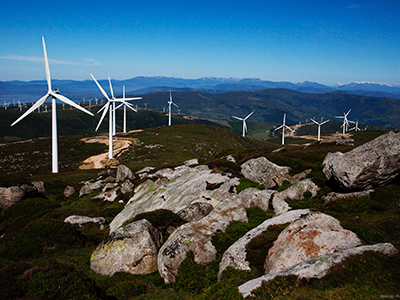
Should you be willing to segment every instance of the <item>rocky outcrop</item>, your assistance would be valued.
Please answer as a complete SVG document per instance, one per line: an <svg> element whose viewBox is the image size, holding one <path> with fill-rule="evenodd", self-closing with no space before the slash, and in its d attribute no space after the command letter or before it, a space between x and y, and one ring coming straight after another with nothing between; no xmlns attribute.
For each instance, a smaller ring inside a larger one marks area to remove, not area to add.
<svg viewBox="0 0 400 300"><path fill-rule="evenodd" d="M281 192L274 194L272 201L273 206L275 215L279 215L288 211L290 207L285 200L287 199L296 200L300 200L304 198L304 192L310 192L312 197L316 196L319 189L318 186L313 183L311 179L304 179L299 182L291 186L285 190Z"/></svg>
<svg viewBox="0 0 400 300"><path fill-rule="evenodd" d="M223 256L219 266L218 279L220 279L222 273L229 265L235 269L244 270L250 271L250 265L246 258L246 247L250 241L264 232L271 226L274 225L284 224L298 220L301 216L306 215L310 212L308 209L298 210L290 211L273 218L267 220L255 228L251 230L229 247L225 252Z"/></svg>
<svg viewBox="0 0 400 300"><path fill-rule="evenodd" d="M185 258L188 251L194 252L194 258L197 263L207 263L213 261L217 252L211 241L212 236L217 232L224 232L232 220L247 222L246 208L241 198L233 194L228 194L229 198L217 205L211 213L197 222L186 223L174 231L165 243L161 248L158 255L158 269L160 274L164 279L165 283L169 283L174 282L180 265Z"/></svg>
<svg viewBox="0 0 400 300"><path fill-rule="evenodd" d="M348 230L343 229L340 225L339 221L332 217L322 213L316 212L312 212L307 215L302 217L285 228L274 243L274 245L269 251L264 266L266 274L276 273L305 260L311 259L325 254L352 248L362 243L355 233Z"/></svg>
<svg viewBox="0 0 400 300"><path fill-rule="evenodd" d="M67 186L64 191L63 195L67 198L71 196L76 192L74 188L75 187L69 186Z"/></svg>
<svg viewBox="0 0 400 300"><path fill-rule="evenodd" d="M134 184L128 179L127 179L121 184L120 189L122 194L126 194L134 190Z"/></svg>
<svg viewBox="0 0 400 300"><path fill-rule="evenodd" d="M264 157L258 157L260 158L252 159L247 161L241 165L241 172L244 177L263 185L268 189L271 188L275 188L281 185L282 183L289 175L290 167L282 167L275 164L271 162Z"/></svg>
<svg viewBox="0 0 400 300"><path fill-rule="evenodd" d="M107 221L106 220L104 217L92 217L75 215L71 215L64 220L64 222L80 226L80 227L88 223L97 223L99 224L101 229L105 229L104 228L103 224Z"/></svg>
<svg viewBox="0 0 400 300"><path fill-rule="evenodd" d="M45 190L45 185L43 181L33 181L32 184L36 189L38 193L43 193L47 190Z"/></svg>
<svg viewBox="0 0 400 300"><path fill-rule="evenodd" d="M374 190L369 190L365 191L357 192L343 193L339 193L333 192L329 193L321 198L321 201L322 199L324 203L328 203L332 201L334 201L338 199L351 198L355 198L367 196L372 192L374 192Z"/></svg>
<svg viewBox="0 0 400 300"><path fill-rule="evenodd" d="M91 269L96 272L104 276L111 276L117 272L125 272L133 274L149 274L157 271L157 253L162 241L162 236L160 232L151 225L151 223L144 219L131 223L112 232L96 249L92 254L90 261Z"/></svg>
<svg viewBox="0 0 400 300"><path fill-rule="evenodd" d="M126 179L133 180L134 180L135 177L133 173L129 168L124 165L119 165L117 169L116 177L116 181L117 183L125 181Z"/></svg>
<svg viewBox="0 0 400 300"><path fill-rule="evenodd" d="M382 186L386 184L399 174L400 170L400 132L389 132L344 154L340 152L333 153L329 153L324 160L324 167L323 171L328 179L332 179L343 191L357 190L364 190L376 186Z"/></svg>
<svg viewBox="0 0 400 300"><path fill-rule="evenodd" d="M159 209L167 209L176 213L190 205L193 202L199 202L199 198L209 203L215 207L218 203L226 198L233 186L237 186L240 181L236 178L230 178L224 175L214 173L206 166L200 165L192 168L185 166L181 166L174 169L162 169L148 176L154 178L160 178L155 182L149 179L135 188L135 194L128 202L125 207L114 219L110 225L110 231L112 232L129 220L134 218L138 214ZM207 190L207 182L214 184L222 184L217 189Z"/></svg>
<svg viewBox="0 0 400 300"><path fill-rule="evenodd" d="M19 201L24 197L25 193L20 187L16 186L13 186L8 188L2 187L0 187L0 209L3 210L8 208Z"/></svg>
<svg viewBox="0 0 400 300"><path fill-rule="evenodd" d="M181 218L189 222L192 222L197 221L209 214L213 209L214 208L211 203L205 202L204 203L204 199L200 199L203 201L193 203L187 207L183 209L176 213L181 217Z"/></svg>
<svg viewBox="0 0 400 300"><path fill-rule="evenodd" d="M397 255L398 251L391 243L383 243L385 244L380 244L356 247L332 253L329 253L319 257L304 261L289 267L279 272L265 275L247 282L239 286L239 291L243 297L251 296L253 291L262 286L262 284L271 280L278 276L284 276L295 275L301 278L317 278L319 279L325 276L332 267L343 262L349 257L369 251L380 252L390 256Z"/></svg>

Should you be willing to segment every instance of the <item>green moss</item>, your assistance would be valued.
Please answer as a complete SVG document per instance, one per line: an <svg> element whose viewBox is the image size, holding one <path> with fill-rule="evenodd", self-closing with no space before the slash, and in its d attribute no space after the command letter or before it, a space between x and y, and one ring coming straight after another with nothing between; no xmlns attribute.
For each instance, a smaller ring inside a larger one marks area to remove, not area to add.
<svg viewBox="0 0 400 300"><path fill-rule="evenodd" d="M261 185L260 184L250 180L250 179L245 178L241 178L240 180L240 184L236 187L237 194L238 193L245 189L252 187L262 190L266 189L265 188L265 186Z"/></svg>
<svg viewBox="0 0 400 300"><path fill-rule="evenodd" d="M290 181L284 180L282 184L282 185L277 188L277 192L281 192L281 191L285 190L291 186L293 185L289 182Z"/></svg>

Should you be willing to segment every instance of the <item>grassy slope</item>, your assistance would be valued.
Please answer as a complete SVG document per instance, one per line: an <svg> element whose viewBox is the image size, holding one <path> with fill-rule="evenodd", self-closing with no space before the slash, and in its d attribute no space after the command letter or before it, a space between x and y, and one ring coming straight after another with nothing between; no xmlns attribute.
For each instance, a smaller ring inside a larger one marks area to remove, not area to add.
<svg viewBox="0 0 400 300"><path fill-rule="evenodd" d="M224 250L245 232L272 215L271 211L264 212L256 209L248 210L249 224L233 222L226 232L215 236L212 241L218 249L217 260L204 266L197 265L190 254L180 268L177 283L166 287L157 273L144 276L117 274L112 277L103 277L90 270L89 257L94 249L108 232L99 229L98 225L90 225L79 228L62 224L63 219L72 214L106 217L108 222L123 208L123 204L92 200L96 192L79 198L76 193L67 200L62 194L66 185L72 185L77 191L82 185L82 181L97 177L97 171L75 171L82 158L105 151L104 146L94 144L87 148L79 142L79 136L61 138L63 157L59 158L63 166L69 161L69 167L61 168L59 175L50 174L50 162L42 161L44 157L31 157L32 161L41 161L41 167L30 171L34 176L29 176L25 170L26 166L14 169L13 173L0 178L11 184L40 180L46 182L46 192L40 197L23 200L0 214L0 277L0 292L5 300L21 297L28 299L40 299L46 296L50 299L137 299L241 299L236 287L247 280L260 275L260 257L265 257L269 246L250 257L252 272L229 270L225 273L221 282L216 281L219 260ZM400 187L397 182L376 191L369 199L350 199L325 206L319 199L321 195L331 191L321 170L321 163L327 152L351 150L351 146L337 146L326 144L314 144L308 147L288 147L283 151L272 153L271 149L279 147L280 139L270 139L269 143L248 139L221 128L201 125L180 125L171 127L160 127L129 135L140 140L144 145L135 147L121 157L121 162L136 170L148 164L158 167L178 165L184 160L196 157L202 161L236 174L241 161L262 155L279 164L291 166L294 174L311 167L311 177L322 188L318 197L290 203L293 208L307 207L319 210L332 215L339 219L344 227L355 231L365 243L391 242L400 249L400 212L399 207ZM260 299L278 298L287 299L312 299L379 298L381 294L400 294L399 256L391 259L381 255L371 255L367 253L351 260L321 281L302 282L294 278L278 278L258 292ZM26 153L22 156L27 159L36 151L48 151L49 141L45 139L26 143L7 145L8 156L17 153ZM354 138L357 145L367 141L383 132L356 132ZM223 162L218 157L230 153L238 160L238 164ZM258 243L270 245L273 237L265 236L253 246L259 248ZM166 228L171 216L164 219L161 214L160 218ZM148 149L145 145L164 145L160 148ZM18 166L22 161L15 160L13 165ZM128 195L118 199L125 201L129 199ZM276 228L275 236L283 228ZM1 162L3 170L9 168Z"/></svg>

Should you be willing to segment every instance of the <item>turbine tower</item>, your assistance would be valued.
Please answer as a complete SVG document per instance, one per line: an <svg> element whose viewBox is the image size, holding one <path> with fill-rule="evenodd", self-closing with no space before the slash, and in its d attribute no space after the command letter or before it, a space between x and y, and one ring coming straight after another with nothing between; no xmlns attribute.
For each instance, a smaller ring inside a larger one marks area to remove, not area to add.
<svg viewBox="0 0 400 300"><path fill-rule="evenodd" d="M168 101L169 115L168 114L169 118L168 126L171 126L171 106L172 104L178 108L179 108L179 106L172 102L172 98L171 89L170 92L170 100Z"/></svg>
<svg viewBox="0 0 400 300"><path fill-rule="evenodd" d="M89 111L76 104L76 103L66 97L61 95L58 89L52 90L50 71L49 65L45 43L44 37L42 37L43 50L44 54L45 68L48 90L47 94L41 98L29 109L13 123L10 125L13 126L14 125L38 108L46 101L48 97L52 96L52 173L58 173L58 144L57 137L58 139L57 130L57 125L56 102L57 99L86 113L92 116L94 115Z"/></svg>
<svg viewBox="0 0 400 300"><path fill-rule="evenodd" d="M320 141L320 129L322 125L330 121L328 120L322 122L318 122L311 118L311 119L314 123L318 125L318 141Z"/></svg>
<svg viewBox="0 0 400 300"><path fill-rule="evenodd" d="M246 121L254 112L254 111L252 112L244 118L241 118L236 116L232 116L232 117L241 121L243 121L243 125L242 136L245 137L245 133L247 132L247 128Z"/></svg>
<svg viewBox="0 0 400 300"><path fill-rule="evenodd" d="M99 113L103 109L103 113L97 126L95 130L96 131L97 131L104 118L108 111L109 111L109 153L108 158L111 159L113 158L113 111L112 107L110 108L111 107L113 103L117 101L122 102L130 108L134 110L129 103L125 102L125 100L121 99L110 99L107 94L92 74L90 74L93 79L101 92L106 99L107 99L107 103L97 112Z"/></svg>
<svg viewBox="0 0 400 300"><path fill-rule="evenodd" d="M294 130L285 124L286 113L284 113L283 122L283 124L274 130L274 131L278 130L282 128L282 145L284 145L285 129L286 128L292 131L293 132Z"/></svg>
<svg viewBox="0 0 400 300"><path fill-rule="evenodd" d="M351 110L351 109L346 113L344 113L344 116L336 116L336 118L343 118L343 123L341 127L343 127L343 135L344 135L348 128L349 122L347 118L347 117L349 114Z"/></svg>

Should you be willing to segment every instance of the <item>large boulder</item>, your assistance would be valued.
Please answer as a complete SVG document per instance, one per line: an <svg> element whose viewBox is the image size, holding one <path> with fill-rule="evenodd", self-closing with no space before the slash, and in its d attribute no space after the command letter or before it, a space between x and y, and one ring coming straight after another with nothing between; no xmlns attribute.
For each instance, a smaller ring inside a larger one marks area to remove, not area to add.
<svg viewBox="0 0 400 300"><path fill-rule="evenodd" d="M104 187L106 183L105 184L105 180L97 180L96 182L92 182L90 181L84 182L84 184L81 188L79 193L79 197L92 193L94 191Z"/></svg>
<svg viewBox="0 0 400 300"><path fill-rule="evenodd" d="M328 179L332 179L341 189L346 191L353 190L364 190L376 186L382 186L386 184L399 174L400 170L400 132L389 132L344 154L340 152L333 153L329 153L324 160L324 167L323 171Z"/></svg>
<svg viewBox="0 0 400 300"><path fill-rule="evenodd" d="M146 220L142 219L120 228L110 234L95 250L92 254L90 261L91 269L96 272L104 276L111 276L117 272L125 272L133 274L149 274L157 271L157 253L160 247L162 240L162 234Z"/></svg>
<svg viewBox="0 0 400 300"><path fill-rule="evenodd" d="M103 225L106 221L107 220L103 217L92 217L76 215L71 215L64 220L64 222L80 226L80 227L88 223L97 223L99 224L101 229L104 229L104 225Z"/></svg>
<svg viewBox="0 0 400 300"><path fill-rule="evenodd" d="M275 188L281 185L283 181L289 176L290 167L282 167L275 164L270 161L264 157L260 157L255 159L251 159L247 161L241 165L241 172L244 177L263 185L268 189L271 188Z"/></svg>
<svg viewBox="0 0 400 300"><path fill-rule="evenodd" d="M19 201L25 196L25 192L20 187L16 186L13 186L8 188L2 187L0 187L0 209L3 210L8 208L14 204Z"/></svg>
<svg viewBox="0 0 400 300"><path fill-rule="evenodd" d="M312 212L307 215L302 217L285 228L274 243L273 247L269 251L264 266L265 270L265 274L269 274L276 273L305 260L311 259L325 254L352 248L361 244L361 241L356 234L348 230L343 229L338 220L325 214L318 212Z"/></svg>
<svg viewBox="0 0 400 300"><path fill-rule="evenodd" d="M262 284L271 280L278 276L284 276L295 275L301 278L317 278L319 279L325 276L331 268L343 262L349 257L369 251L379 252L389 256L393 256L399 252L391 243L383 243L374 245L362 246L348 249L332 253L330 253L308 260L299 263L279 272L265 275L247 282L239 286L239 291L245 298L252 295L252 291L253 291L262 286Z"/></svg>
<svg viewBox="0 0 400 300"><path fill-rule="evenodd" d="M215 206L221 201L224 200L231 189L239 184L238 178L230 178L224 175L214 173L206 166L200 165L192 168L185 166L181 166L174 169L163 169L153 174L151 174L153 178L160 178L155 182L149 179L135 188L135 194L128 202L125 207L113 220L110 224L110 231L112 232L129 220L134 218L138 214L159 209L166 209L176 213L187 207L193 202L198 202L198 199L202 199ZM207 189L207 183L218 184L222 184L218 188L211 190Z"/></svg>
<svg viewBox="0 0 400 300"><path fill-rule="evenodd" d="M272 225L277 225L292 222L298 219L303 215L307 215L310 211L307 209L300 210L296 210L287 212L282 214L278 216L267 220L255 228L251 230L233 244L227 249L223 255L222 259L219 266L218 279L220 279L222 273L229 265L235 269L250 271L251 270L249 262L246 259L246 247L251 240L263 233Z"/></svg>
<svg viewBox="0 0 400 300"><path fill-rule="evenodd" d="M238 195L243 199L246 204L247 207L251 207L256 206L260 207L262 210L267 211L269 207L270 201L273 196L276 192L275 190L260 190L256 188L247 188L239 193Z"/></svg>

